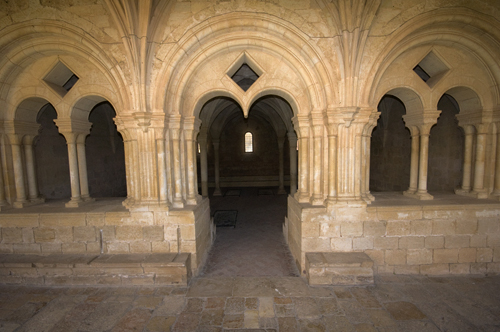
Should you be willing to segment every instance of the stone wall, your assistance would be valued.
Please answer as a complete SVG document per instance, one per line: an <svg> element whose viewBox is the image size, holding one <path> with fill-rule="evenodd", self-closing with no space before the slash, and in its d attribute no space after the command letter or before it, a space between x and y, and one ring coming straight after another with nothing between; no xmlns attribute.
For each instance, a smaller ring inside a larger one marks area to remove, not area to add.
<svg viewBox="0 0 500 332"><path fill-rule="evenodd" d="M192 254L191 262L194 273L202 260L205 256L211 244L210 238L209 207L208 199L204 199L198 206L182 210L163 210L159 208L153 211L147 211L55 213L1 213L0 218L0 253L48 254L53 253L86 253L99 254L101 249L100 242L100 232L102 229L103 243L103 252L112 254L123 253L168 253L187 252Z"/></svg>
<svg viewBox="0 0 500 332"><path fill-rule="evenodd" d="M289 225L297 225L297 216L301 216L302 223L299 230L292 231L291 226L288 235L289 242L296 242L295 237L300 234L301 255L290 245L293 255L301 264L298 268L305 269L305 252L366 252L374 262L375 273L416 274L439 274L500 273L500 204L459 205L399 206L375 207L337 207L327 212L300 204L289 203Z"/></svg>

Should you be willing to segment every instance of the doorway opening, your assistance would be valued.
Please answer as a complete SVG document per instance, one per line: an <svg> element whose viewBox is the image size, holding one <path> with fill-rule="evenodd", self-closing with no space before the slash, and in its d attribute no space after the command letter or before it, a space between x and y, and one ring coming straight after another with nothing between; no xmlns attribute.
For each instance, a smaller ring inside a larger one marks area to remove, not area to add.
<svg viewBox="0 0 500 332"><path fill-rule="evenodd" d="M205 185L210 199L211 215L217 225L215 242L210 250L208 258L200 274L204 276L300 276L284 237L282 229L287 211L287 196L290 192L290 162L290 141L296 142L296 136L291 123L292 111L287 102L277 96L269 96L258 99L250 109L248 118L244 119L242 110L237 103L227 98L215 98L205 104L200 114L202 126L198 140L200 146L199 177L203 194Z"/></svg>

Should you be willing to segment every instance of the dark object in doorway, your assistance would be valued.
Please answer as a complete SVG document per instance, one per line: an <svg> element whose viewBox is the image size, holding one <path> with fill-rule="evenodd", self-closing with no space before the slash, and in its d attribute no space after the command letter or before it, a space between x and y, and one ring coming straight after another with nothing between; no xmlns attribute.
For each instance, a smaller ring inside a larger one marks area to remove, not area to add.
<svg viewBox="0 0 500 332"><path fill-rule="evenodd" d="M215 211L213 218L214 218L214 224L218 227L231 227L235 228L236 223L237 219L237 215L238 211L236 210L217 210L219 211Z"/></svg>

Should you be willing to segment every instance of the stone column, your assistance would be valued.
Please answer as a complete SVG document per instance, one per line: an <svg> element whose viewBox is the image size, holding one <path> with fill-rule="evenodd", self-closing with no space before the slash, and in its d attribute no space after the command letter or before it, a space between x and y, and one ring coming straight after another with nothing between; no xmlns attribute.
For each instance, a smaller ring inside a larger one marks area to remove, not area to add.
<svg viewBox="0 0 500 332"><path fill-rule="evenodd" d="M496 140L497 138L496 147L496 158L494 182L494 187L493 196L496 196L499 200L500 198L500 122L497 122L496 125Z"/></svg>
<svg viewBox="0 0 500 332"><path fill-rule="evenodd" d="M180 128L175 128L170 128L170 138L172 146L172 162L174 170L173 174L174 176L173 200L172 205L175 208L183 208L185 203L182 194L182 182L181 165L180 142Z"/></svg>
<svg viewBox="0 0 500 332"><path fill-rule="evenodd" d="M184 120L184 134L186 161L186 183L187 187L186 202L189 205L195 205L201 200L196 189L197 188L196 184L197 180L196 169L196 137L198 133L198 128L200 127L201 121L194 118L195 117L191 117Z"/></svg>
<svg viewBox="0 0 500 332"><path fill-rule="evenodd" d="M418 182L419 162L420 134L419 130L417 126L408 126L411 134L411 151L410 174L410 182L408 190L404 192L404 195L408 195L410 196L415 194L418 188Z"/></svg>
<svg viewBox="0 0 500 332"><path fill-rule="evenodd" d="M432 124L425 124L420 127L420 149L419 164L419 168L418 189L416 193L420 200L430 200L434 197L428 193L427 190L428 163L428 151L430 131Z"/></svg>
<svg viewBox="0 0 500 332"><path fill-rule="evenodd" d="M16 199L13 204L13 208L21 208L27 204L28 202L26 195L24 175L23 165L22 160L21 143L19 139L19 135L11 134L9 138L11 146L13 162L14 177L16 192Z"/></svg>
<svg viewBox="0 0 500 332"><path fill-rule="evenodd" d="M302 203L310 203L309 184L309 130L310 132L309 123L309 116L297 116L292 119L295 129L298 134L299 152L299 159L298 163L299 169L299 177L298 190L294 196L296 200Z"/></svg>
<svg viewBox="0 0 500 332"><path fill-rule="evenodd" d="M326 200L326 205L334 205L337 201L337 194L338 196L337 187L337 149L338 127L338 123L335 119L335 113L328 111L327 115L328 151L328 196Z"/></svg>
<svg viewBox="0 0 500 332"><path fill-rule="evenodd" d="M157 153L158 173L159 200L159 205L168 205L168 187L167 182L166 155L166 151L165 147L166 145L165 132L165 128L156 128L155 131L156 149Z"/></svg>
<svg viewBox="0 0 500 332"><path fill-rule="evenodd" d="M474 126L470 125L464 125L463 128L465 133L464 152L463 173L462 186L460 189L456 189L455 192L457 194L466 194L470 193L471 189L472 162L473 144Z"/></svg>
<svg viewBox="0 0 500 332"><path fill-rule="evenodd" d="M314 112L311 116L312 127L313 133L313 191L311 199L311 205L323 205L324 199L322 184L323 166L323 126L324 128L323 119L323 112Z"/></svg>
<svg viewBox="0 0 500 332"><path fill-rule="evenodd" d="M370 173L371 151L371 135L373 130L377 124L377 121L380 115L380 112L374 112L373 109L368 123L364 128L362 136L363 143L362 170L362 188L361 186L362 198L369 204L376 199L370 192Z"/></svg>
<svg viewBox="0 0 500 332"><path fill-rule="evenodd" d="M82 203L81 195L79 173L78 160L76 143L76 139L78 134L74 133L69 133L65 132L67 133L62 133L66 139L68 151L69 167L70 174L71 194L71 199L67 204L66 202L66 207L77 207Z"/></svg>
<svg viewBox="0 0 500 332"><path fill-rule="evenodd" d="M88 176L86 159L85 140L87 136L87 133L83 133L78 135L76 142L77 147L78 163L79 176L80 186L81 199L86 202L90 201L94 201L94 199L90 197L88 183Z"/></svg>
<svg viewBox="0 0 500 332"><path fill-rule="evenodd" d="M290 154L289 152L290 162L290 195L294 195L297 191L297 137L294 132L289 132L288 135Z"/></svg>
<svg viewBox="0 0 500 332"><path fill-rule="evenodd" d="M488 198L488 195L484 186L485 157L486 144L487 124L475 124L477 134L476 141L476 154L474 171L474 175L473 194L477 195L477 198L483 199L484 198Z"/></svg>
<svg viewBox="0 0 500 332"><path fill-rule="evenodd" d="M278 138L279 158L279 185L278 194L286 194L286 192L284 188L284 145L285 137L282 137Z"/></svg>
<svg viewBox="0 0 500 332"><path fill-rule="evenodd" d="M42 201L39 196L38 186L37 181L34 156L33 151L33 137L29 135L25 135L23 139L23 143L25 155L26 171L28 183L29 200L35 202Z"/></svg>
<svg viewBox="0 0 500 332"><path fill-rule="evenodd" d="M200 132L200 137L198 138L198 142L200 145L200 166L202 195L204 197L208 197L208 171L207 148L207 139L206 134L202 136Z"/></svg>
<svg viewBox="0 0 500 332"><path fill-rule="evenodd" d="M219 140L214 140L213 142L214 150L215 178L215 190L213 194L215 196L222 196L221 190L220 187L219 164Z"/></svg>

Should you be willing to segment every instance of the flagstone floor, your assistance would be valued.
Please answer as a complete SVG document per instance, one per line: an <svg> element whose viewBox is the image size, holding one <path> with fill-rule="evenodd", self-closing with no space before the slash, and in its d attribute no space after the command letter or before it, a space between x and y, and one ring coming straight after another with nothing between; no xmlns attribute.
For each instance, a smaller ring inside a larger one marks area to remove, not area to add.
<svg viewBox="0 0 500 332"><path fill-rule="evenodd" d="M427 331L500 331L500 277L460 276L438 277L388 275L376 277L376 285L361 287L310 287L299 277L235 277L195 278L189 287L52 287L0 286L0 331L233 331Z"/></svg>

